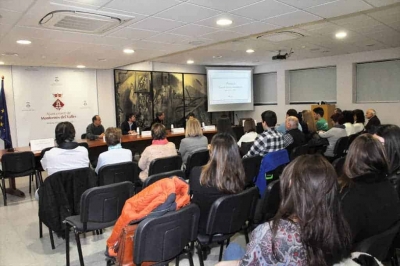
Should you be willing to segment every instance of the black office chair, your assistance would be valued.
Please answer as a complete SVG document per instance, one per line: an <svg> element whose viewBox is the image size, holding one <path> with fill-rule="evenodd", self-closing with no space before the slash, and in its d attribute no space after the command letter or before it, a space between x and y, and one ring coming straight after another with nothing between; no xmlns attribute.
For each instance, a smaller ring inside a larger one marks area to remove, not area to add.
<svg viewBox="0 0 400 266"><path fill-rule="evenodd" d="M327 159L331 162L332 162L338 158L340 158L346 155L348 147L348 145L349 137L345 136L347 137L342 137L338 139L335 145L333 153L335 155L332 157L327 157Z"/></svg>
<svg viewBox="0 0 400 266"><path fill-rule="evenodd" d="M350 135L349 138L348 142L348 146L347 150L349 148L351 144L356 138L362 134L363 134L362 130L361 132L354 134Z"/></svg>
<svg viewBox="0 0 400 266"><path fill-rule="evenodd" d="M254 157L249 157L242 159L242 161L245 173L246 181L246 187L250 187L254 186L254 181L257 176L258 175L261 164L262 158L264 157L260 156L252 156Z"/></svg>
<svg viewBox="0 0 400 266"><path fill-rule="evenodd" d="M149 176L143 183L142 189L143 189L152 184L162 179L167 178L174 176L178 176L179 177L184 178L184 174L182 170L174 170L168 172L156 174Z"/></svg>
<svg viewBox="0 0 400 266"><path fill-rule="evenodd" d="M36 161L35 167L36 169L36 173L40 182L40 183L44 183L43 182L42 172L46 170L42 168L41 161L41 160L46 152L52 149L54 147L49 147L42 150L40 155L39 157L35 157Z"/></svg>
<svg viewBox="0 0 400 266"><path fill-rule="evenodd" d="M179 257L183 252L188 253L190 265L194 266L191 250L187 247L189 243L196 240L200 213L198 206L194 204L191 204L177 211L171 212L159 217L149 218L144 220L139 224L135 233L134 242L139 244L134 244L134 263L139 266L145 261L157 262L157 265L168 265L168 262L176 258L176 265L179 265Z"/></svg>
<svg viewBox="0 0 400 266"><path fill-rule="evenodd" d="M152 160L149 167L149 171L148 175L150 176L155 174L162 173L170 171L177 170L181 169L182 163L182 159L179 155L175 155L177 156L174 156L159 158Z"/></svg>
<svg viewBox="0 0 400 266"><path fill-rule="evenodd" d="M132 162L122 162L124 163L119 163L107 165L101 167L98 172L99 182L99 186L107 185L127 181L129 181L136 185L141 186L141 182L138 176L138 170L136 165Z"/></svg>
<svg viewBox="0 0 400 266"><path fill-rule="evenodd" d="M6 192L5 179L10 178L15 178L20 177L29 176L29 193L31 193L31 183L34 175L35 176L36 186L38 186L38 181L36 173L35 161L35 157L33 152L27 151L26 152L22 152L8 153L4 154L1 159L2 169L1 179L2 181L1 189L3 194L4 206L7 206L7 197Z"/></svg>
<svg viewBox="0 0 400 266"><path fill-rule="evenodd" d="M254 217L254 224L258 225L263 223L275 216L279 208L280 200L280 184L278 179L274 181L269 183L267 188L262 198L258 200L256 209Z"/></svg>
<svg viewBox="0 0 400 266"><path fill-rule="evenodd" d="M195 167L198 166L202 166L206 164L209 160L209 150L207 149L200 149L202 150L198 150L190 154L187 159L185 173L185 178L188 179L190 175L191 170Z"/></svg>
<svg viewBox="0 0 400 266"><path fill-rule="evenodd" d="M399 221L387 230L377 235L371 237L353 245L353 251L364 252L369 254L373 256L382 262L387 257L389 250L396 235L398 234L400 226L400 221Z"/></svg>
<svg viewBox="0 0 400 266"><path fill-rule="evenodd" d="M305 145L299 146L294 148L290 154L290 161L292 161L296 158L302 155L307 154L308 154L309 147L306 143Z"/></svg>
<svg viewBox="0 0 400 266"><path fill-rule="evenodd" d="M84 264L79 235L80 233L84 233L88 231L94 231L103 229L114 225L121 213L126 200L130 198L134 190L134 185L130 182L123 182L119 183L104 186L91 188L87 190L82 194L80 204L80 215L70 216L63 221L66 225L65 235L66 245L66 265L70 266L69 245L69 233L71 226L74 230L74 231L79 257L80 265L83 266Z"/></svg>
<svg viewBox="0 0 400 266"><path fill-rule="evenodd" d="M220 248L219 261L222 257L223 247L225 240L229 240L234 234L242 230L245 224L249 219L252 220L259 192L257 188L253 187L238 194L224 196L215 201L211 207L208 217L206 229L206 234L198 234L197 239L198 247L197 245L198 251L200 266L204 266L204 260L206 258L207 251L206 250L209 245L216 242L220 243ZM245 235L247 235L247 230L244 231ZM204 259L203 258L203 251L204 253Z"/></svg>
<svg viewBox="0 0 400 266"><path fill-rule="evenodd" d="M87 134L86 133L82 133L84 134L81 134L81 139L86 139Z"/></svg>
<svg viewBox="0 0 400 266"><path fill-rule="evenodd" d="M242 156L246 155L253 145L254 143L254 141L250 142L242 142L240 147L239 149L241 156Z"/></svg>
<svg viewBox="0 0 400 266"><path fill-rule="evenodd" d="M256 131L259 135L260 134L264 132L264 129L262 125L262 122L258 122L256 126Z"/></svg>

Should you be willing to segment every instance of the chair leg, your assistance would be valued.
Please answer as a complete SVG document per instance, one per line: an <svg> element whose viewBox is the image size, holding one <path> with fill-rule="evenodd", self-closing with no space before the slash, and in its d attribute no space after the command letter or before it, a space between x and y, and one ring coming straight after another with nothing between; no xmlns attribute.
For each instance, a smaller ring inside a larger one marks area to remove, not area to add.
<svg viewBox="0 0 400 266"><path fill-rule="evenodd" d="M79 233L77 232L75 232L75 236L77 245L78 252L80 264L82 266L84 266L84 264L82 252L80 240Z"/></svg>
<svg viewBox="0 0 400 266"><path fill-rule="evenodd" d="M220 262L222 259L222 257L224 245L224 241L222 241L220 245L219 260Z"/></svg>
<svg viewBox="0 0 400 266"><path fill-rule="evenodd" d="M249 240L248 231L246 227L244 230L246 244L250 243L249 242Z"/></svg>
<svg viewBox="0 0 400 266"><path fill-rule="evenodd" d="M49 232L51 244L51 246L54 251L55 248L54 239L52 230L49 228Z"/></svg>
<svg viewBox="0 0 400 266"><path fill-rule="evenodd" d="M4 206L7 206L7 200L6 189L5 182L5 178L2 178L2 190L3 196Z"/></svg>
<svg viewBox="0 0 400 266"><path fill-rule="evenodd" d="M190 266L194 266L193 258L192 253L190 249L189 248L187 253L188 253L189 264Z"/></svg>
<svg viewBox="0 0 400 266"><path fill-rule="evenodd" d="M227 240L226 246L227 248L230 243L230 238L227 239Z"/></svg>
<svg viewBox="0 0 400 266"><path fill-rule="evenodd" d="M29 176L29 194L31 194L31 189L33 176L31 173Z"/></svg>
<svg viewBox="0 0 400 266"><path fill-rule="evenodd" d="M66 251L66 266L70 266L70 257L69 250L70 252L69 245L69 231L70 231L69 229L70 227L68 223L66 223L65 235Z"/></svg>
<svg viewBox="0 0 400 266"><path fill-rule="evenodd" d="M41 220L39 218L39 237L42 238L43 237L43 233L42 224Z"/></svg>
<svg viewBox="0 0 400 266"><path fill-rule="evenodd" d="M180 257L179 253L176 258L176 261L175 266L179 266Z"/></svg>
<svg viewBox="0 0 400 266"><path fill-rule="evenodd" d="M202 247L199 242L197 246L199 260L200 264L200 266L204 266L203 253Z"/></svg>

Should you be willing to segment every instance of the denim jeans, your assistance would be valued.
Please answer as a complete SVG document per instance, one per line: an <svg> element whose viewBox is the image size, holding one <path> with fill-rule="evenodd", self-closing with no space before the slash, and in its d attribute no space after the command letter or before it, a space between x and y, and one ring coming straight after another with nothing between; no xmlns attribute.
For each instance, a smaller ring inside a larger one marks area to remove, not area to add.
<svg viewBox="0 0 400 266"><path fill-rule="evenodd" d="M224 253L223 256L222 260L224 261L235 260L239 260L243 258L245 254L246 250L241 246L237 243L233 242L229 244Z"/></svg>

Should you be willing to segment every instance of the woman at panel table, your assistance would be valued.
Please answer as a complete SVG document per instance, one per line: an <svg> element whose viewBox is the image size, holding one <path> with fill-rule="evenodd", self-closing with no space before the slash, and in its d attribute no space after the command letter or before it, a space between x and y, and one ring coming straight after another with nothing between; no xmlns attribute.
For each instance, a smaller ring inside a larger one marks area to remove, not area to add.
<svg viewBox="0 0 400 266"><path fill-rule="evenodd" d="M185 165L187 160L187 159L190 154L197 150L202 149L207 149L208 143L208 139L204 136L201 128L200 123L196 118L189 118L187 122L186 123L185 138L181 140L180 146L179 147L179 151L178 151L182 157L182 160Z"/></svg>
<svg viewBox="0 0 400 266"><path fill-rule="evenodd" d="M228 194L235 194L240 192L244 189L245 183L245 176L241 157L239 153L239 149L234 138L230 134L224 133L217 133L212 139L210 146L210 158L207 164L201 167L194 167L190 174L189 181L192 198L191 202L197 204L200 209L200 217L198 231L201 233L205 233L207 219L212 204L219 198Z"/></svg>
<svg viewBox="0 0 400 266"><path fill-rule="evenodd" d="M153 139L152 141L152 145L148 146L143 152L139 160L138 165L141 170L139 177L143 182L148 177L148 173L150 164L152 160L159 158L173 156L177 155L176 147L174 143L168 141L166 137L167 133L166 132L165 126L159 123L154 123L151 128L151 134Z"/></svg>

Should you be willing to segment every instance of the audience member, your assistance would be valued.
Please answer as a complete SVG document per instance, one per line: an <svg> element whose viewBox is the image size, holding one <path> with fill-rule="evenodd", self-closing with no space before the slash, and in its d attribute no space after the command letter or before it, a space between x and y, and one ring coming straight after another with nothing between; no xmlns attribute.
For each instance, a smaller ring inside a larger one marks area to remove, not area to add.
<svg viewBox="0 0 400 266"><path fill-rule="evenodd" d="M325 156L329 157L333 157L334 155L334 150L336 143L340 137L347 137L347 133L343 124L343 115L341 114L336 113L331 116L332 124L333 122L333 127L329 130L326 132L320 131L318 135L322 138L326 138L328 140L329 144L324 154Z"/></svg>
<svg viewBox="0 0 400 266"><path fill-rule="evenodd" d="M217 121L217 125L216 130L217 128L217 133L227 133L231 135L236 141L237 139L236 135L233 131L230 119L227 116L223 115Z"/></svg>
<svg viewBox="0 0 400 266"><path fill-rule="evenodd" d="M152 145L148 146L142 153L138 163L139 168L142 170L139 175L139 178L143 181L148 178L148 173L150 164L152 160L159 158L173 156L177 155L176 147L174 143L168 141L166 137L166 131L165 126L159 123L154 123L151 129L151 133L153 141L152 140Z"/></svg>
<svg viewBox="0 0 400 266"><path fill-rule="evenodd" d="M196 167L192 169L189 179L190 188L192 196L191 202L196 204L200 207L199 233L205 233L208 215L212 204L220 197L229 194L235 194L240 192L244 189L245 183L245 175L241 159L239 154L239 150L235 140L230 134L224 133L217 133L212 139L210 147L210 158L208 163L202 167Z"/></svg>
<svg viewBox="0 0 400 266"><path fill-rule="evenodd" d="M88 151L85 147L77 145L79 143L74 142L75 134L75 130L73 125L69 122L60 122L55 129L55 136L57 147L55 147L46 152L45 153L41 161L42 166L49 176L53 174L60 171L69 170L80 168L89 167Z"/></svg>
<svg viewBox="0 0 400 266"><path fill-rule="evenodd" d="M156 113L156 117L153 121L151 125L152 126L156 123L158 123L163 124L164 122L165 117L165 113L163 112L159 112L161 111L157 112Z"/></svg>
<svg viewBox="0 0 400 266"><path fill-rule="evenodd" d="M400 196L400 128L395 125L383 125L378 128L376 135L380 141L384 144L386 156L388 161L389 165L388 177L397 190Z"/></svg>
<svg viewBox="0 0 400 266"><path fill-rule="evenodd" d="M353 111L354 121L354 130L355 134L356 134L363 131L364 129L365 118L364 113L361 109L356 109Z"/></svg>
<svg viewBox="0 0 400 266"><path fill-rule="evenodd" d="M305 144L305 137L303 133L298 128L298 118L294 116L290 116L286 118L286 132L283 136L284 143L284 147L288 152L288 154L290 154L294 148L295 148L304 144Z"/></svg>
<svg viewBox="0 0 400 266"><path fill-rule="evenodd" d="M241 257L240 265L293 265L326 266L335 264L350 256L351 242L351 235L350 230L342 214L337 187L337 177L334 169L330 163L320 155L302 155L296 159L285 168L280 178L281 203L277 214L273 219L257 227L253 232L245 253L237 252L233 255ZM230 250L237 244L232 242L225 252L225 259L237 259L230 256Z"/></svg>
<svg viewBox="0 0 400 266"><path fill-rule="evenodd" d="M374 134L376 130L381 124L381 123L379 119L376 115L376 111L373 109L368 109L366 112L365 116L368 120L367 124L365 126L365 130L367 133Z"/></svg>
<svg viewBox="0 0 400 266"><path fill-rule="evenodd" d="M309 110L303 110L302 113L302 124L303 132L305 136L307 142L311 139L313 134L317 132L315 120L311 111Z"/></svg>
<svg viewBox="0 0 400 266"><path fill-rule="evenodd" d="M297 117L297 111L294 109L289 109L286 113L285 122L282 122L276 129L279 133L284 134L286 133L286 118L290 117L288 116L293 116ZM299 124L298 128L301 132L302 131L302 127L300 123Z"/></svg>
<svg viewBox="0 0 400 266"><path fill-rule="evenodd" d="M256 127L254 119L245 119L244 124L244 134L237 143L240 148L242 142L254 142L254 141L258 135L256 132Z"/></svg>
<svg viewBox="0 0 400 266"><path fill-rule="evenodd" d="M92 123L87 126L86 131L86 138L91 140L100 139L104 137L104 128L101 123L102 122L100 116L96 115L92 117Z"/></svg>
<svg viewBox="0 0 400 266"><path fill-rule="evenodd" d="M121 125L122 134L125 135L136 133L137 127L136 119L136 115L132 113L130 113L126 115L126 119Z"/></svg>
<svg viewBox="0 0 400 266"><path fill-rule="evenodd" d="M364 134L357 137L350 146L344 165L343 172L341 179L342 195L342 205L345 217L351 229L353 238L353 243L357 243L365 239L389 229L392 225L400 219L400 204L398 196L393 186L386 177L388 170L388 165L383 145L370 134Z"/></svg>
<svg viewBox="0 0 400 266"><path fill-rule="evenodd" d="M108 127L105 132L105 140L108 147L108 151L104 152L99 155L97 165L95 170L96 174L102 166L119 163L126 162L132 162L132 154L131 150L122 148L121 143L121 138L122 134L120 129L112 127Z"/></svg>
<svg viewBox="0 0 400 266"><path fill-rule="evenodd" d="M327 121L323 118L324 114L324 112L323 108L319 107L317 107L313 109L313 111L314 119L317 120L316 125L317 132L318 131L328 131L329 128L328 125Z"/></svg>
<svg viewBox="0 0 400 266"><path fill-rule="evenodd" d="M183 163L186 164L187 159L190 154L197 150L202 149L207 149L208 144L208 140L203 134L199 121L195 118L191 118L186 122L185 138L181 140L181 142L179 146L179 152L182 158Z"/></svg>
<svg viewBox="0 0 400 266"><path fill-rule="evenodd" d="M335 108L334 110L334 114L339 113L337 114L342 114L342 110L339 108Z"/></svg>
<svg viewBox="0 0 400 266"><path fill-rule="evenodd" d="M348 136L355 134L355 131L353 123L354 123L354 116L352 111L351 111L346 110L342 112L343 117L344 121L344 124L347 135Z"/></svg>
<svg viewBox="0 0 400 266"><path fill-rule="evenodd" d="M280 133L275 130L277 119L276 113L272 111L268 110L268 111L263 112L261 116L262 120L262 124L264 131L263 133L256 137L254 143L248 152L243 158L255 156L259 155L262 156L266 155L267 153L283 149L283 137Z"/></svg>

